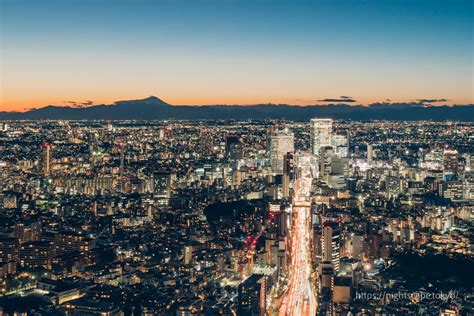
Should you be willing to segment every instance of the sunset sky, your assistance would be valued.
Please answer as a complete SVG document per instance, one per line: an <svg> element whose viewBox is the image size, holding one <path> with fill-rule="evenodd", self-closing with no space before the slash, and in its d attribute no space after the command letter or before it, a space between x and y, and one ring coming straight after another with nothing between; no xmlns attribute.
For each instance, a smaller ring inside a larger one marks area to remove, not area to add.
<svg viewBox="0 0 474 316"><path fill-rule="evenodd" d="M247 104L258 103L323 104L323 99L338 99L342 96L351 96L359 105L390 100L394 102L411 102L421 99L447 99L442 104L457 104L474 103L474 79L473 2L469 0L323 0L316 1L278 0L176 0L162 1L140 0L0 0L0 38L1 42L0 71L0 110L23 110L50 104L63 105L65 101L105 103L126 99L137 99L155 95L172 104Z"/></svg>

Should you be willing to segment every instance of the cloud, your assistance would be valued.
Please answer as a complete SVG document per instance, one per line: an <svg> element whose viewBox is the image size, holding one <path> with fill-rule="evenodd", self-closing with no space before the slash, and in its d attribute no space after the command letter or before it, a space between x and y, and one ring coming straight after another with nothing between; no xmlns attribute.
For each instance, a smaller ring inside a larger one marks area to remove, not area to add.
<svg viewBox="0 0 474 316"><path fill-rule="evenodd" d="M387 107L391 108L396 107L400 108L417 107L425 107L426 105L420 102L414 102L416 103L410 102L399 102L389 103L385 102L381 103L379 102L375 102L377 103L372 103L367 106L372 107L380 108Z"/></svg>
<svg viewBox="0 0 474 316"><path fill-rule="evenodd" d="M71 107L79 108L82 108L90 106L94 104L94 102L90 100L88 100L84 102L70 101L64 101L62 102Z"/></svg>
<svg viewBox="0 0 474 316"><path fill-rule="evenodd" d="M417 101L421 102L422 103L431 103L446 102L449 100L442 98L440 99L418 99Z"/></svg>
<svg viewBox="0 0 474 316"><path fill-rule="evenodd" d="M332 102L339 103L343 102L348 103L352 103L356 102L356 100L348 96L340 96L340 98L328 98L317 100L317 102Z"/></svg>

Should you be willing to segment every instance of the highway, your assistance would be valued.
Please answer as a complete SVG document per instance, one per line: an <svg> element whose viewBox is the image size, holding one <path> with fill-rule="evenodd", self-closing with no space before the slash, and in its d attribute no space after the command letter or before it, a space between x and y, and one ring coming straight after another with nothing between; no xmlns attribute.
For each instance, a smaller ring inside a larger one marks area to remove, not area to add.
<svg viewBox="0 0 474 316"><path fill-rule="evenodd" d="M300 177L296 180L294 185L293 214L293 224L291 232L291 247L290 254L291 260L290 264L288 288L282 299L278 315L285 316L315 315L317 306L315 294L311 284L310 235L310 193L312 178L310 167L309 157L307 155L299 157L298 162L298 166L301 170Z"/></svg>

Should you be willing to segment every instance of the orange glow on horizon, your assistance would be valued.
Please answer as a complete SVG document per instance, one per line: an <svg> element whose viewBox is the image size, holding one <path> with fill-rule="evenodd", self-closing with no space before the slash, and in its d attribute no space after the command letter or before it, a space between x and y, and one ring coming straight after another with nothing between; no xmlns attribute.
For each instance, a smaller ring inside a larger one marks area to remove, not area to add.
<svg viewBox="0 0 474 316"><path fill-rule="evenodd" d="M323 97L304 98L293 97L295 98L279 98L239 97L224 96L210 97L201 96L197 97L169 97L151 94L172 105L247 105L273 103L274 104L285 104L305 106L308 105L321 105L335 102L318 102L319 99L323 99ZM66 102L71 101L80 103L93 100L93 105L105 104L109 105L117 101L128 100L135 100L147 98L150 95L118 95L114 97L102 97L60 98L28 98L10 99L3 97L0 101L0 111L13 111L22 112L34 109L38 109L49 105L62 106L72 106ZM345 103L353 105L368 105L372 103L383 102L394 103L401 102L416 102L417 98L401 98L397 99L393 98L363 98L353 97L357 102ZM474 100L467 98L461 98L454 100L448 100L447 102L433 103L434 105L438 104L442 105L446 104L450 105L457 104L473 104Z"/></svg>

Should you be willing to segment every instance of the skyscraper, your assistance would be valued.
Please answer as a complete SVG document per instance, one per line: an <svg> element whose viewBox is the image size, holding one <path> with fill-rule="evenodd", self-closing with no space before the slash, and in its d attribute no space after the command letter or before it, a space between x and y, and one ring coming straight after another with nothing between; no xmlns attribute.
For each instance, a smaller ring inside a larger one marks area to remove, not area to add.
<svg viewBox="0 0 474 316"><path fill-rule="evenodd" d="M50 174L50 170L51 150L51 146L48 142L44 142L42 145L43 149L42 166L43 175L47 178Z"/></svg>
<svg viewBox="0 0 474 316"><path fill-rule="evenodd" d="M332 146L332 135L333 119L317 119L315 118L310 120L310 130L311 152L312 154L318 156L320 148L324 146Z"/></svg>
<svg viewBox="0 0 474 316"><path fill-rule="evenodd" d="M349 136L347 132L343 131L336 131L332 136L332 144L334 148L335 154L338 158L344 158L349 157Z"/></svg>
<svg viewBox="0 0 474 316"><path fill-rule="evenodd" d="M288 198L290 195L290 186L293 181L294 181L295 177L295 159L294 154L293 152L289 152L284 155L283 167L282 188L282 194L283 198Z"/></svg>
<svg viewBox="0 0 474 316"><path fill-rule="evenodd" d="M340 230L336 221L327 221L323 223L322 249L322 262L331 262L333 267L336 274L339 270L340 266Z"/></svg>
<svg viewBox="0 0 474 316"><path fill-rule="evenodd" d="M458 152L457 150L449 149L445 149L443 153L443 166L444 174L446 175L450 174L456 176L458 172Z"/></svg>
<svg viewBox="0 0 474 316"><path fill-rule="evenodd" d="M323 146L325 147L320 147L318 154L319 160L318 158L319 170L319 177L324 180L326 181L327 177L331 172L331 160L334 156L334 151L332 146Z"/></svg>
<svg viewBox="0 0 474 316"><path fill-rule="evenodd" d="M125 170L125 163L124 158L125 160L124 154L125 156L125 144L123 143L121 143L119 144L120 148L120 169L119 167L120 178L123 179Z"/></svg>
<svg viewBox="0 0 474 316"><path fill-rule="evenodd" d="M367 161L369 165L372 163L373 157L373 145L371 144L367 144Z"/></svg>
<svg viewBox="0 0 474 316"><path fill-rule="evenodd" d="M283 172L286 176L287 174L289 178L292 182L295 178L295 168L296 170L295 163L295 156L294 152L289 152L284 155L284 159Z"/></svg>
<svg viewBox="0 0 474 316"><path fill-rule="evenodd" d="M282 174L284 167L284 156L289 152L294 152L294 134L286 128L279 131L274 132L271 136L270 143L270 156L272 171L275 173Z"/></svg>

